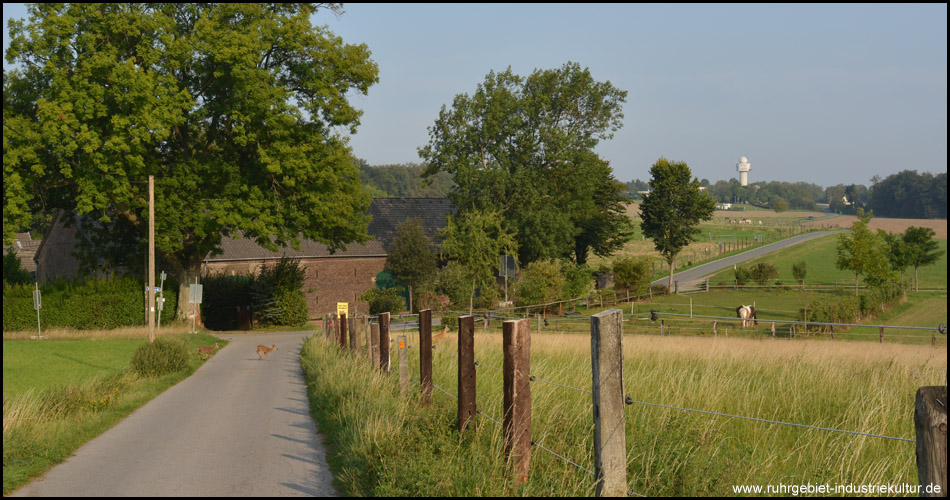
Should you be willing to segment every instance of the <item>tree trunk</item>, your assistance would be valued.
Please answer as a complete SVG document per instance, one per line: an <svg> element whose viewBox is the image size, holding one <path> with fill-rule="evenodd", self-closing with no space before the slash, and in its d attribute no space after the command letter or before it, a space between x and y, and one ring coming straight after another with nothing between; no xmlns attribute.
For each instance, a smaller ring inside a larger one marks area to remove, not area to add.
<svg viewBox="0 0 950 500"><path fill-rule="evenodd" d="M915 276L914 280L915 288L915 292L919 292L918 270L918 269L917 265L916 267L915 265Z"/></svg>
<svg viewBox="0 0 950 500"><path fill-rule="evenodd" d="M673 284L674 264L675 256L667 260L669 267L668 293L673 293Z"/></svg>
<svg viewBox="0 0 950 500"><path fill-rule="evenodd" d="M472 292L470 296L470 308L469 315L471 315L473 311L473 301L475 292L476 282L474 278L473 279L473 283Z"/></svg>
<svg viewBox="0 0 950 500"><path fill-rule="evenodd" d="M856 273L855 284L855 296L858 296L858 281L859 275L860 274Z"/></svg>
<svg viewBox="0 0 950 500"><path fill-rule="evenodd" d="M409 309L410 315L413 311L413 301L412 296L413 298L412 289L412 285L408 285L409 297Z"/></svg>

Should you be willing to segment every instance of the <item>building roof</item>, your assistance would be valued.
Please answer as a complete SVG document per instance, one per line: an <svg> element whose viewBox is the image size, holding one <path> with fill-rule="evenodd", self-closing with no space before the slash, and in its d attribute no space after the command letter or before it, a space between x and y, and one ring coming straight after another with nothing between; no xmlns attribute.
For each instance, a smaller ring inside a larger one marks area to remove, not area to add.
<svg viewBox="0 0 950 500"><path fill-rule="evenodd" d="M451 214L454 210L450 201L445 198L374 198L368 210L371 220L368 230L371 239L364 244L349 244L346 249L330 254L327 245L309 240L300 240L300 250L284 247L275 252L270 251L259 245L253 239L225 237L221 241L222 254L206 258L204 262L214 262L240 260L278 259L283 256L295 258L334 257L365 257L386 256L396 233L396 227L407 218L420 217L426 235L433 239L434 244L440 242L438 232L447 225L446 216Z"/></svg>

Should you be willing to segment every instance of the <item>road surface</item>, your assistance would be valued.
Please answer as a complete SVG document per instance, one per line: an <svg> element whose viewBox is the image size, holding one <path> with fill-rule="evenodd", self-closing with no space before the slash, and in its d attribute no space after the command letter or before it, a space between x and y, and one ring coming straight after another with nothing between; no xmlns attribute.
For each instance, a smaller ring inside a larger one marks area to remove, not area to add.
<svg viewBox="0 0 950 500"><path fill-rule="evenodd" d="M305 384L299 361L299 354L303 338L313 332L220 335L231 342L190 377L170 388L109 430L80 448L75 454L40 478L15 492L17 496L337 496L326 461L323 443L310 416ZM279 350L269 353L269 360L260 360L255 352L257 344L276 345Z"/></svg>
<svg viewBox="0 0 950 500"><path fill-rule="evenodd" d="M697 289L702 280L724 269L745 261L760 257L766 254L792 246L813 239L841 231L818 231L795 236L711 262L674 274L674 282L679 281L679 292ZM653 281L653 285L668 285L669 279L668 274L666 277Z"/></svg>

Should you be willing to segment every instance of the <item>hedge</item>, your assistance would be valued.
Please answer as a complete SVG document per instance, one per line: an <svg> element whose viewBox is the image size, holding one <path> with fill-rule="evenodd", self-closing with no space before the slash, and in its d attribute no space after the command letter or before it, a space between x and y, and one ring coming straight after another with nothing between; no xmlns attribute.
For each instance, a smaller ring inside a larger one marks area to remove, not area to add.
<svg viewBox="0 0 950 500"><path fill-rule="evenodd" d="M108 329L145 324L144 295L144 281L132 278L106 278L77 281L58 281L40 286L42 300L40 318L42 328L67 328L83 330ZM3 295L3 331L33 330L37 328L37 315L33 305L33 284L12 285L4 282ZM177 303L177 284L166 280L165 288L174 292L165 294L165 302L162 314L163 323L174 319Z"/></svg>

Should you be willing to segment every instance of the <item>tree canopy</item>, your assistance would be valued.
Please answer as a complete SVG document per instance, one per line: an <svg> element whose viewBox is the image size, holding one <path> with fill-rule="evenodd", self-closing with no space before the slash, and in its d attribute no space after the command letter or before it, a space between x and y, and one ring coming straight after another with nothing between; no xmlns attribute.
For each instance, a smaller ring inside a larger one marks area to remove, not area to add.
<svg viewBox="0 0 950 500"><path fill-rule="evenodd" d="M396 236L393 241L391 249L388 253L386 266L398 281L407 285L409 289L409 303L410 311L413 311L413 289L435 277L438 263L436 255L433 251L433 244L430 238L426 235L420 218L408 218L396 227Z"/></svg>
<svg viewBox="0 0 950 500"><path fill-rule="evenodd" d="M575 63L568 63L557 69L535 71L527 77L518 76L509 69L500 73L490 72L472 95L458 94L449 108L443 106L435 123L429 130L429 143L418 150L427 165L426 176L448 171L455 184L449 196L460 211L498 209L516 237L522 265L541 259L567 257L583 265L589 252L605 256L620 248L631 232L623 204L625 185L614 178L608 163L592 151L599 141L610 138L622 125L622 106L627 94L607 82L596 82L588 70Z"/></svg>
<svg viewBox="0 0 950 500"><path fill-rule="evenodd" d="M651 168L651 192L645 196L639 207L642 219L641 228L644 235L653 240L655 248L666 260L669 265L669 289L673 288L673 263L677 254L699 234L699 222L712 219L716 203L707 193L701 190L699 181L693 177L689 168L685 162L673 162L661 157Z"/></svg>
<svg viewBox="0 0 950 500"><path fill-rule="evenodd" d="M29 222L29 212L59 208L96 217L109 232L117 222L129 225L144 239L147 222L147 177L156 176L156 248L185 284L191 281L204 257L217 250L222 235L246 236L273 250L306 238L325 243L334 251L353 241L366 241L368 195L364 193L345 133L355 133L361 113L346 100L351 93L366 94L379 73L366 46L346 44L324 26L313 26L310 20L319 7L309 4L31 4L27 20L11 20L7 61L21 66L4 74L4 241L10 241L13 231Z"/></svg>

